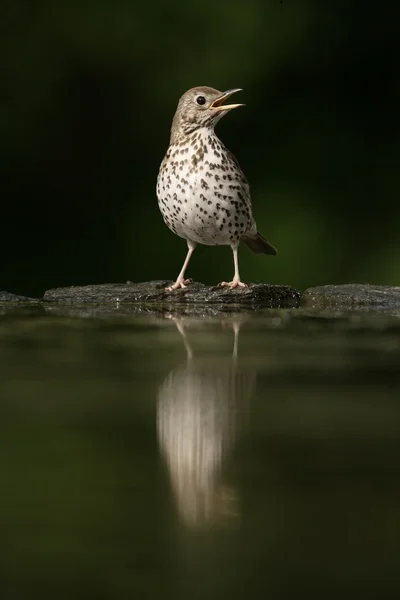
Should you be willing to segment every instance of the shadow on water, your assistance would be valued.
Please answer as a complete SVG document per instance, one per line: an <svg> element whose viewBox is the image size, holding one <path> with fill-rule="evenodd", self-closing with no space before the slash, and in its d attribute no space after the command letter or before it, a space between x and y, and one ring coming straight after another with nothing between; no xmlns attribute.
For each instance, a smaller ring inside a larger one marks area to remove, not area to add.
<svg viewBox="0 0 400 600"><path fill-rule="evenodd" d="M158 312L151 314L93 309L72 310L54 307L46 313L44 309L4 311L0 316L0 470L2 477L0 573L4 598L236 598L265 596L279 599L305 595L310 598L395 598L400 594L399 555L399 458L400 320L392 314L328 313L298 310L274 310L214 316Z"/></svg>

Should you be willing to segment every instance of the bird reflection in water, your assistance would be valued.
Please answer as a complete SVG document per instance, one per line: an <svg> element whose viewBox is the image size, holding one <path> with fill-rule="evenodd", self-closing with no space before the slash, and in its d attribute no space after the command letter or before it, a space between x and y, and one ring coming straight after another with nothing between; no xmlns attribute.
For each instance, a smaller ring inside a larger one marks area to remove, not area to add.
<svg viewBox="0 0 400 600"><path fill-rule="evenodd" d="M224 518L238 516L238 503L236 491L223 481L223 467L247 418L249 401L255 386L255 373L241 370L238 366L238 345L239 333L242 322L239 317L229 321L234 333L233 349L228 357L211 355L196 357L188 338L187 329L190 319L169 317L174 319L178 330L182 337L187 356L186 362L170 372L159 388L157 410L157 422L159 442L169 473L179 515L186 525L200 527Z"/></svg>

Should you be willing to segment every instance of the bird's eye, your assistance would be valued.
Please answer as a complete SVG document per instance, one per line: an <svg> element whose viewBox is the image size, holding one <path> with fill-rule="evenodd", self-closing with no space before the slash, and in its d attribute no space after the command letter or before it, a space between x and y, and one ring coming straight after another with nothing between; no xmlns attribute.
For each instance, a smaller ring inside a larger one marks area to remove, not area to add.
<svg viewBox="0 0 400 600"><path fill-rule="evenodd" d="M199 105L204 105L206 102L206 100L204 96L198 96L196 100Z"/></svg>

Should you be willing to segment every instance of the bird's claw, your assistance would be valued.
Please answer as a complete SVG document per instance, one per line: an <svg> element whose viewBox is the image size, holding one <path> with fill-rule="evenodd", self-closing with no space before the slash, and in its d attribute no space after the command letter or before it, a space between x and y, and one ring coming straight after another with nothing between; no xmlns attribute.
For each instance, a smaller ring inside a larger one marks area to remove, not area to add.
<svg viewBox="0 0 400 600"><path fill-rule="evenodd" d="M165 288L164 287L164 292L170 292L176 290L180 288L185 289L187 286L187 284L192 283L192 279L181 279L183 280L178 280L172 285Z"/></svg>
<svg viewBox="0 0 400 600"><path fill-rule="evenodd" d="M234 280L230 282L226 282L224 281L218 284L218 287L228 287L229 289L233 289L237 287L239 287L244 288L249 286L239 280L235 280L234 278Z"/></svg>

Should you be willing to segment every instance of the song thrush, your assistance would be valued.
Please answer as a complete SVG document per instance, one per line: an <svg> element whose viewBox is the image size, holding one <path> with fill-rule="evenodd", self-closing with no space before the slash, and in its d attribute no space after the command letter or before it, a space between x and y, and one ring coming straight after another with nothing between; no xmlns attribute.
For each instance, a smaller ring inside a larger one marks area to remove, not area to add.
<svg viewBox="0 0 400 600"><path fill-rule="evenodd" d="M208 87L202 86L190 89L181 97L173 120L169 147L160 167L157 183L157 194L159 206L165 222L173 232L187 241L188 251L183 267L176 281L167 291L185 287L190 280L185 280L185 272L194 249L198 243L206 245L230 245L233 252L235 273L232 281L219 284L231 288L247 286L240 280L237 251L241 240L255 253L276 254L276 249L258 233L256 223L252 215L251 201L249 185L235 157L222 143L214 132L215 125L227 112L243 104L223 104L232 94L242 90L232 89L224 92Z"/></svg>

